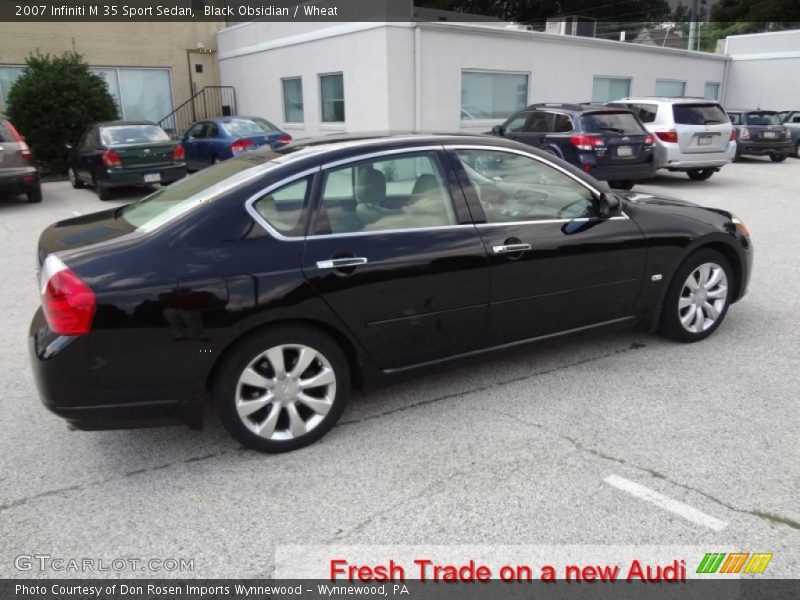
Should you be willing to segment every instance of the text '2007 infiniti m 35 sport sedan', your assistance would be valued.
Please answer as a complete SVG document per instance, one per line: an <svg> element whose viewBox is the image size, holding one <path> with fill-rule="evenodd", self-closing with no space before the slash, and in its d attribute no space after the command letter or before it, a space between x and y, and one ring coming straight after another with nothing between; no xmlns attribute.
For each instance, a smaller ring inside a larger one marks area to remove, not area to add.
<svg viewBox="0 0 800 600"><path fill-rule="evenodd" d="M262 150L216 165L127 206L54 224L42 234L39 245L41 303L30 328L31 360L44 405L79 429L110 429L179 422L198 428L209 392L224 426L243 445L269 453L299 448L320 438L339 419L351 390L524 343L605 327L641 323L681 342L695 342L711 334L746 290L753 261L747 228L730 213L673 199L615 191L557 158L513 141L479 136L411 135L299 141L277 150Z"/></svg>

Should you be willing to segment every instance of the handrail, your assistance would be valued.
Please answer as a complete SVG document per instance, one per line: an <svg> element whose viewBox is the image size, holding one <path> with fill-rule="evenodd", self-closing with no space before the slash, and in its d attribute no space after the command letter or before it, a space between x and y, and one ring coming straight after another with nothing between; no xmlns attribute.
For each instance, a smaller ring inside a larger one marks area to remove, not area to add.
<svg viewBox="0 0 800 600"><path fill-rule="evenodd" d="M205 86L159 121L158 125L174 138L178 136L196 121L218 116L232 116L238 114L235 88L231 86Z"/></svg>

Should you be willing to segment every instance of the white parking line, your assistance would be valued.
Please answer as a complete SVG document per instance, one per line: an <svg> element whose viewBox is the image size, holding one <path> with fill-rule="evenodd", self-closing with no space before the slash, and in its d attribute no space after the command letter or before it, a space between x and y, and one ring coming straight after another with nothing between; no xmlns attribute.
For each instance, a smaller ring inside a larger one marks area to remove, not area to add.
<svg viewBox="0 0 800 600"><path fill-rule="evenodd" d="M651 503L676 514L685 519L716 531L721 531L727 527L728 523L706 514L683 503L672 499L648 488L626 479L615 475L610 475L603 480L607 483L636 497Z"/></svg>

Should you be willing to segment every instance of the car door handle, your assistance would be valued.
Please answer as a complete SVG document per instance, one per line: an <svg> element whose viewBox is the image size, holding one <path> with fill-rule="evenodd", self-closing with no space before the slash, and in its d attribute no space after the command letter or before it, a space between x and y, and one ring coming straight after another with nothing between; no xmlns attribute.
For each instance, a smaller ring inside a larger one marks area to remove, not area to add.
<svg viewBox="0 0 800 600"><path fill-rule="evenodd" d="M525 243L516 243L512 244L493 246L493 252L498 255L500 254L517 253L527 251L532 249L531 244Z"/></svg>
<svg viewBox="0 0 800 600"><path fill-rule="evenodd" d="M322 269L337 269L362 265L368 263L368 259L364 257L346 257L320 261L316 263L317 268Z"/></svg>

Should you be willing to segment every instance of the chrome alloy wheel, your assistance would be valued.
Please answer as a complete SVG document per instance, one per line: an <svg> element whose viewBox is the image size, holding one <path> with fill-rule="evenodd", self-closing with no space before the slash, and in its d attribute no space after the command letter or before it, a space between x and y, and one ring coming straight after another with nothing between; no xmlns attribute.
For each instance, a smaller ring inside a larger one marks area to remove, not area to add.
<svg viewBox="0 0 800 600"><path fill-rule="evenodd" d="M255 357L240 374L236 388L236 407L239 417L249 430L261 437L271 440L289 440L297 438L311 431L321 423L332 407L336 394L336 376L328 359L321 352L304 345L286 344L273 347Z"/></svg>
<svg viewBox="0 0 800 600"><path fill-rule="evenodd" d="M724 270L720 265L708 262L700 265L689 275L684 283L678 303L678 312L680 321L684 329L692 333L700 333L707 330L714 325L719 318L726 304L728 296L728 284L726 275Z"/></svg>

